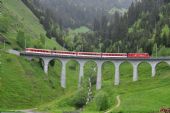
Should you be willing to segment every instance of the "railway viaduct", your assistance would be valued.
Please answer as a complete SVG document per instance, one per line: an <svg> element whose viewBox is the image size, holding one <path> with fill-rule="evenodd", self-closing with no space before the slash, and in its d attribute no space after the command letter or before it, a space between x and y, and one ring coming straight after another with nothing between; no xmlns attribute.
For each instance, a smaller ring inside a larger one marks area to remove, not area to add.
<svg viewBox="0 0 170 113"><path fill-rule="evenodd" d="M143 62L147 62L151 65L152 71L152 77L155 77L156 71L156 65L160 63L161 62L165 62L169 64L170 66L170 58L151 58L147 59L141 58L84 58L76 56L67 56L51 55L43 54L31 53L21 52L20 55L25 57L30 60L31 60L34 58L41 58L43 61L44 71L47 75L48 73L48 66L50 61L56 59L60 60L62 64L61 81L61 87L66 88L66 65L68 61L73 60L77 61L78 62L80 66L79 77L78 87L82 86L81 85L81 80L84 74L83 70L84 64L90 60L93 60L97 65L97 75L96 88L97 90L101 89L102 83L102 67L103 63L108 61L112 62L115 66L115 79L114 83L115 85L119 85L120 81L120 75L119 66L123 63L127 61L132 64L133 68L133 81L137 81L138 79L138 65Z"/></svg>

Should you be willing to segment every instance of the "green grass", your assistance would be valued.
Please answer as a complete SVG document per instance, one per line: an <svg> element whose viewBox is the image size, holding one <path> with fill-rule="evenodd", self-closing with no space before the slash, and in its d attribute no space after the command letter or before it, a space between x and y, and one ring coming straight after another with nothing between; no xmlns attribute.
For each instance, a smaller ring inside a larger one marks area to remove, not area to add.
<svg viewBox="0 0 170 113"><path fill-rule="evenodd" d="M37 59L33 61L29 61L21 57L16 57L18 56L8 54L1 51L0 55L1 55L0 59L1 63L0 67L1 71L0 76L0 110L19 109L23 109L35 107L46 102L53 101L51 100L57 99L63 96L71 93L75 91L76 91L78 82L71 82L74 81L78 81L78 77L76 77L77 70L77 66L76 65L76 70L72 69L69 68L70 62L72 65L72 61L69 62L67 66L67 90L62 89L60 86L60 80L61 66L60 62L56 61L54 67L50 66L48 75L44 74L43 70Z"/></svg>
<svg viewBox="0 0 170 113"><path fill-rule="evenodd" d="M85 27L86 26L82 26L80 27L75 29L71 29L70 28L69 33L72 34L85 33L90 31L89 28Z"/></svg>
<svg viewBox="0 0 170 113"><path fill-rule="evenodd" d="M20 1L22 0L2 0L3 4L2 5L2 13L0 17L0 22L1 20L1 18L5 18L7 23L8 29L9 30L5 33L2 33L11 43L12 44L8 46L11 48L19 48L19 47L16 42L16 39L17 33L20 29L21 30L25 33L25 37L29 38L30 40L31 45L28 47L34 47L34 46L39 44L40 36L41 34L45 35L46 33L46 32L43 27L39 22L38 18ZM54 48L58 49L62 49L62 47L56 42L52 39L48 39L46 36L46 48L52 49Z"/></svg>
<svg viewBox="0 0 170 113"><path fill-rule="evenodd" d="M37 16L34 16L32 12L26 7L25 6L20 0L3 0L4 5L5 5L10 12L15 16L16 16L19 21L24 24L24 25L27 30L31 30L29 31L31 34L35 34L35 35L34 39L35 38L39 37L39 34L43 33L41 34L45 33L45 32L41 24L39 24L39 20L35 17Z"/></svg>
<svg viewBox="0 0 170 113"><path fill-rule="evenodd" d="M77 36L81 39L81 35L80 34L86 33L90 31L90 29L85 26L81 26L81 27L74 29L69 29L67 35L66 33L65 39L64 39L67 45L73 45L74 38Z"/></svg>
<svg viewBox="0 0 170 113"><path fill-rule="evenodd" d="M154 111L155 112L159 112L160 108L170 106L170 102L168 101L170 97L169 95L170 93L168 88L170 84L169 82L170 78L170 74L169 73L170 67L166 64L162 63L157 66L157 73L155 78L151 78L151 70L149 64L143 63L139 66L138 72L139 70L139 81L137 82L132 82L132 75L130 64L125 64L121 66L121 70L123 71L123 66L124 67L126 67L123 74L123 72L122 71L121 76L121 84L118 86L114 86L110 84L113 84L112 80L104 80L102 90L108 93L109 94L110 102L110 106L112 109L115 105L116 100L115 99L117 95L120 95L121 103L120 107L112 111L116 113L118 112L129 113L149 113ZM94 102L92 102L92 103L85 107L85 113L92 112L99 112L94 109L95 107L96 109Z"/></svg>
<svg viewBox="0 0 170 113"><path fill-rule="evenodd" d="M169 103L170 96L170 92L168 88L170 85L169 80L170 82L170 66L164 63L159 64L157 67L157 73L155 78L151 78L151 67L148 63L144 63L146 62L140 64L138 69L139 75L139 79L137 82L133 82L132 79L132 65L126 62L120 66L121 74L121 82L119 86L115 86L113 85L114 77L113 78L114 72L114 65L109 62L108 62L103 65L103 78L102 89L103 91L108 93L109 97L110 108L109 109L113 108L116 104L116 100L115 99L117 95L120 95L121 103L119 108L113 109L113 112L118 113L116 112L131 113L140 113L159 112L160 107L161 108L170 106L170 101ZM72 93L65 96L59 100L58 99L53 101L49 103L47 103L40 107L39 109L43 111L49 111L53 113L61 113L64 111L73 111L76 109L68 104L70 99L74 94ZM97 113L100 111L97 111L96 106L94 101L93 101L83 108L83 113ZM88 76L89 71L95 67L95 63L89 62L85 67L85 76ZM93 86L94 93L98 93L98 91L95 91L95 86ZM94 75L97 74L95 73L97 72L93 71Z"/></svg>
<svg viewBox="0 0 170 113"><path fill-rule="evenodd" d="M0 111L14 109L19 109L32 108L37 106L45 102L53 100L65 94L67 91L70 92L73 90L70 86L70 90L64 91L60 86L60 72L58 66L59 62L56 62L54 67L50 68L48 77L44 74L43 69L37 61L33 62L28 61L23 58L12 55L6 53L1 50L0 53L0 63L1 61L0 68ZM40 34L46 34L46 33L39 21L29 9L19 0L2 0L3 4L1 4L1 9L0 22L5 20L6 24L8 28L7 32L1 33L10 44L6 44L6 50L13 48L20 48L16 41L17 32L20 30L24 31L25 35L30 38L32 46L36 45L39 40ZM62 47L52 39L48 39L46 36L46 47L51 49L55 48L58 49L62 49ZM0 43L0 49L4 48L3 47L3 43ZM73 88L77 88L77 84L75 87L73 83ZM74 74L74 71L69 72ZM75 77L69 76L73 79Z"/></svg>
<svg viewBox="0 0 170 113"><path fill-rule="evenodd" d="M90 30L90 29L84 26L81 26L81 27L74 29L70 29L68 30L68 34L66 36L66 40L73 40L76 35L89 32Z"/></svg>
<svg viewBox="0 0 170 113"><path fill-rule="evenodd" d="M46 76L38 63L32 62L31 63L28 61L20 57L16 57L16 56L3 53L1 59L2 57L2 62L1 66L2 72L0 78L1 76L0 101L1 101L0 106L1 109L5 109L9 108L14 109L19 109L32 107L45 101L48 101L54 99L57 95L55 92L60 89L56 86L57 89L54 89L50 86L48 78L46 81Z"/></svg>

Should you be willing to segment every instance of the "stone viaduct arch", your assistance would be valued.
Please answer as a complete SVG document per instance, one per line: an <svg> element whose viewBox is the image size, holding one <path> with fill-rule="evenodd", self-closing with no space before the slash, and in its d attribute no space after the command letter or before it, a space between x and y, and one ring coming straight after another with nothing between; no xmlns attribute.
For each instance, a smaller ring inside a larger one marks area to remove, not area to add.
<svg viewBox="0 0 170 113"><path fill-rule="evenodd" d="M52 56L48 56L32 54L21 53L21 55L26 57L30 60L34 58L35 57L41 58L43 61L44 71L47 75L48 73L48 66L50 61L54 59L58 59L62 63L61 80L61 87L66 88L66 65L68 61L73 60L77 61L80 67L79 69L78 87L82 86L81 85L81 82L82 78L84 75L84 68L83 68L86 62L87 62L90 60L94 61L96 63L98 70L97 68L97 73L96 88L97 90L101 89L102 83L102 66L105 62L109 62L108 61L113 63L115 68L115 78L114 83L115 85L119 85L120 83L120 65L125 62L128 61L131 65L132 63L133 71L133 81L137 81L138 79L138 67L140 63L145 62L149 63L151 65L152 71L152 77L155 77L156 71L156 66L161 62L165 62L170 65L170 58L156 58L144 59L138 58L140 59L120 58L111 59L99 58L91 58L93 59L74 57L70 57Z"/></svg>

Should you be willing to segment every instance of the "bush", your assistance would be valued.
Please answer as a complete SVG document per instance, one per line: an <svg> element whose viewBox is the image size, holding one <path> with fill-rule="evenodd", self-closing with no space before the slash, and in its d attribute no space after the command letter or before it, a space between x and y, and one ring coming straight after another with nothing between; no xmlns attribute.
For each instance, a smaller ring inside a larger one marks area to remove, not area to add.
<svg viewBox="0 0 170 113"><path fill-rule="evenodd" d="M25 47L25 33L23 31L19 31L17 35L16 40L20 47L23 48Z"/></svg>
<svg viewBox="0 0 170 113"><path fill-rule="evenodd" d="M5 60L8 62L12 62L12 59L8 58Z"/></svg>
<svg viewBox="0 0 170 113"><path fill-rule="evenodd" d="M75 95L73 97L71 101L72 105L76 107L77 108L81 108L86 104L87 94L86 90L84 89L79 89Z"/></svg>
<svg viewBox="0 0 170 113"><path fill-rule="evenodd" d="M55 83L51 80L49 80L49 85L50 83L51 88L55 89Z"/></svg>
<svg viewBox="0 0 170 113"><path fill-rule="evenodd" d="M51 60L53 61L50 61L50 66L54 67L55 63L55 60Z"/></svg>
<svg viewBox="0 0 170 113"><path fill-rule="evenodd" d="M33 46L36 48L40 48L38 49L43 48L44 48L44 46L39 39L38 41L37 39L36 43L37 44Z"/></svg>
<svg viewBox="0 0 170 113"><path fill-rule="evenodd" d="M19 51L20 49L21 48L15 47L13 47L14 50Z"/></svg>
<svg viewBox="0 0 170 113"><path fill-rule="evenodd" d="M97 76L92 76L90 77L91 79L91 83L92 85L96 85L96 82Z"/></svg>
<svg viewBox="0 0 170 113"><path fill-rule="evenodd" d="M8 18L4 17L2 18L0 18L0 32L5 33L8 31Z"/></svg>
<svg viewBox="0 0 170 113"><path fill-rule="evenodd" d="M160 56L170 56L170 49L165 47L166 46L162 46L159 51L158 54Z"/></svg>
<svg viewBox="0 0 170 113"><path fill-rule="evenodd" d="M95 98L95 102L97 107L97 110L102 111L106 110L109 106L108 97L107 93L103 92L99 92L96 96Z"/></svg>

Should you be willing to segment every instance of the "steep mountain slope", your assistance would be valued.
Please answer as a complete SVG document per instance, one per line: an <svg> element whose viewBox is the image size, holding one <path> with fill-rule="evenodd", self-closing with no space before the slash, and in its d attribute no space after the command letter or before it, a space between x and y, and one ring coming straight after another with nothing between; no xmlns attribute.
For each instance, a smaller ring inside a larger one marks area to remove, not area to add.
<svg viewBox="0 0 170 113"><path fill-rule="evenodd" d="M61 69L55 66L49 70L50 76L45 75L41 66L38 59L33 62L24 59L24 58L9 54L4 51L11 49L18 49L22 50L22 47L18 43L16 38L19 31L22 31L25 35L27 43L27 47L33 47L37 46L41 44L40 35L44 35L46 42L46 48L52 49L54 48L58 49L62 49L62 47L52 39L48 39L45 35L46 33L39 21L29 9L19 0L1 0L0 5L0 111L4 111L10 109L19 109L30 108L35 107L40 104L51 100L62 95L65 92L61 88L59 83L60 79L59 70ZM6 44L4 45L4 40ZM20 37L23 38L25 37Z"/></svg>
<svg viewBox="0 0 170 113"><path fill-rule="evenodd" d="M3 34L7 41L9 41L8 46L12 47L13 48L19 48L16 43L17 42L16 39L18 32L20 31L24 32L25 36L25 37L27 40L27 45L30 45L27 47L33 47L41 44L40 41L40 37L43 35L46 41L46 48L51 48L51 49L55 48L57 49L61 49L61 46L51 39L51 40L49 39L45 36L46 32L43 28L43 27L39 22L39 21L33 13L19 0L2 0L1 7L2 12L1 10L0 20L1 26L3 26L5 27L1 27L1 31L0 32L2 36ZM5 29L5 31L2 30Z"/></svg>
<svg viewBox="0 0 170 113"><path fill-rule="evenodd" d="M39 63L35 61L33 62L28 61L21 57L18 57L14 55L7 54L1 51L0 53L1 55L1 63L0 84L1 82L0 89L0 111L11 109L21 109L35 107L38 105L48 101L52 100L58 96L62 95L61 89L59 84L56 82L60 80L59 75L58 75L53 72L48 78L44 73ZM53 76L57 77L54 79L51 77Z"/></svg>

